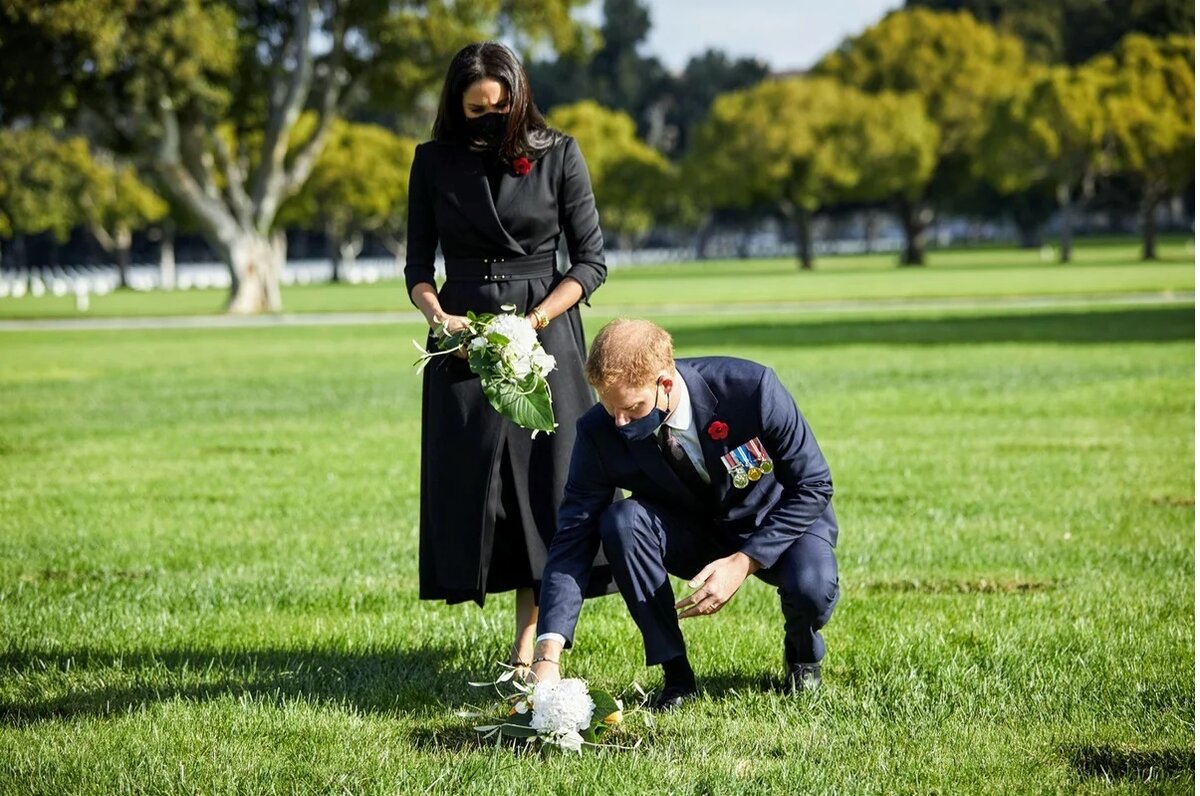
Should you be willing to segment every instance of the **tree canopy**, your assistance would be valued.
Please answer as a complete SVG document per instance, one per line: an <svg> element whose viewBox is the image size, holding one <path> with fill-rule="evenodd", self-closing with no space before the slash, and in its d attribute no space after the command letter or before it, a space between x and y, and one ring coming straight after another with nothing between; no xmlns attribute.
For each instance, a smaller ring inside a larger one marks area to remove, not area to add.
<svg viewBox="0 0 1200 796"><path fill-rule="evenodd" d="M229 262L233 279L230 309L246 313L280 308L279 275L285 254L275 218L283 201L301 189L329 139L334 121L358 104L403 106L435 87L451 55L464 44L507 32L524 45L547 41L560 50L584 47L586 31L570 17L582 0L292 0L277 2L234 0L12 0L0 7L0 62L24 65L0 75L0 104L6 121L22 116L59 119L84 131L94 144L133 156L177 204L187 209L214 248ZM307 136L296 142L292 133L306 108L316 120Z"/></svg>
<svg viewBox="0 0 1200 796"><path fill-rule="evenodd" d="M582 101L554 109L547 118L549 124L576 138L585 157L591 178L603 229L626 239L634 239L648 232L656 218L656 210L670 204L675 176L673 168L663 155L637 138L634 121L625 112L605 108L593 101Z"/></svg>
<svg viewBox="0 0 1200 796"><path fill-rule="evenodd" d="M808 215L824 206L848 200L879 200L912 196L920 192L933 168L938 140L937 128L926 118L919 98L886 92L872 97L830 78L793 78L765 81L755 87L719 96L707 120L697 130L686 166L694 193L712 205L748 206L769 201L795 222L801 239L800 257L803 267L812 267L812 253L808 243Z"/></svg>
<svg viewBox="0 0 1200 796"><path fill-rule="evenodd" d="M1021 39L1032 58L1048 63L1080 64L1096 55L1113 49L1122 37L1133 32L1159 37L1180 33L1194 33L1194 3L1190 0L907 0L906 7L923 7L945 11L967 11L977 18Z"/></svg>

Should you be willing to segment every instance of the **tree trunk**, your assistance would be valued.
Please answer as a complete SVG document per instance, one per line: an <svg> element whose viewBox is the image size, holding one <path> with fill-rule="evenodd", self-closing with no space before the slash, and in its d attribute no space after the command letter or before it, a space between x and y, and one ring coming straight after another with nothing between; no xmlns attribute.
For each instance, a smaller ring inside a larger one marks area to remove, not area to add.
<svg viewBox="0 0 1200 796"><path fill-rule="evenodd" d="M130 288L129 276L130 264L130 251L132 240L132 233L128 228L123 226L117 228L113 237L114 247L113 253L116 257L119 273L119 283L121 288Z"/></svg>
<svg viewBox="0 0 1200 796"><path fill-rule="evenodd" d="M342 238L337 232L332 224L326 224L326 241L328 253L331 263L332 271L330 283L337 284L342 281L341 267L341 263L344 244Z"/></svg>
<svg viewBox="0 0 1200 796"><path fill-rule="evenodd" d="M811 213L807 209L798 208L795 214L794 220L797 236L798 259L802 270L813 270L813 252L811 226Z"/></svg>
<svg viewBox="0 0 1200 796"><path fill-rule="evenodd" d="M932 219L932 211L919 201L901 200L898 205L899 214L905 233L905 248L901 258L901 266L920 266L925 264L925 254L926 240L929 224Z"/></svg>
<svg viewBox="0 0 1200 796"><path fill-rule="evenodd" d="M345 238L339 243L340 260L343 265L353 265L361 253L364 243L363 235L359 233L352 233Z"/></svg>
<svg viewBox="0 0 1200 796"><path fill-rule="evenodd" d="M23 234L17 234L12 241L11 254L14 264L18 268L28 268L27 255L26 256L25 238Z"/></svg>
<svg viewBox="0 0 1200 796"><path fill-rule="evenodd" d="M175 227L173 220L168 217L163 222L161 227L160 250L160 276L163 289L172 290L176 287Z"/></svg>
<svg viewBox="0 0 1200 796"><path fill-rule="evenodd" d="M282 307L280 280L286 256L286 239L282 231L265 236L250 232L241 232L222 255L230 265L232 281L227 311L237 314L251 314L280 311Z"/></svg>
<svg viewBox="0 0 1200 796"><path fill-rule="evenodd" d="M1148 188L1141 202L1140 213L1140 219L1142 230L1142 261L1156 260L1156 212L1159 201L1157 193Z"/></svg>
<svg viewBox="0 0 1200 796"><path fill-rule="evenodd" d="M697 259L703 260L708 258L708 250L713 236L716 230L715 218L713 213L707 213L697 233L696 254Z"/></svg>
<svg viewBox="0 0 1200 796"><path fill-rule="evenodd" d="M1067 183L1060 183L1055 191L1060 211L1060 263L1070 263L1072 255L1072 237L1074 218L1070 187Z"/></svg>

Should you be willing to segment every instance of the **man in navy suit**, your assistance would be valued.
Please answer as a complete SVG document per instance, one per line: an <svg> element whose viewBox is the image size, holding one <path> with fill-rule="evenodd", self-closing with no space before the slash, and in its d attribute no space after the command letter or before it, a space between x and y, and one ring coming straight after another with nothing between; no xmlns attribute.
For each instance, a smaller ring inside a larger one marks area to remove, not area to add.
<svg viewBox="0 0 1200 796"><path fill-rule="evenodd" d="M816 689L825 645L819 631L829 619L840 592L835 555L838 527L831 503L833 489L829 468L807 423L772 369L748 361L720 356L675 360L670 334L650 321L616 320L600 330L588 358L585 372L601 401L580 418L556 533L544 571L533 673L540 681L557 680L561 650L571 646L590 566L601 543L620 590L643 637L647 665L663 665L664 685L654 707L670 711L698 692L678 619L717 614L751 573L778 588L784 617L784 657L791 690ZM676 603L667 574L689 579L693 593ZM615 488L630 490L630 498L612 503Z"/></svg>

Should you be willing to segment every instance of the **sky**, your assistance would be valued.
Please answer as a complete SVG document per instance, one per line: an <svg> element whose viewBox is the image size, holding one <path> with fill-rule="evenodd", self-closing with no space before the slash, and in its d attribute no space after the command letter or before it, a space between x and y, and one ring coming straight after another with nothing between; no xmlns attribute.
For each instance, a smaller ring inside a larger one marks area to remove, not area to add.
<svg viewBox="0 0 1200 796"><path fill-rule="evenodd" d="M774 71L806 69L846 37L860 32L881 18L886 12L902 5L904 0L641 0L651 13L652 25L648 41L642 48L643 54L656 56L671 70L680 71L689 58L711 47L723 50L733 57L757 57L767 62ZM601 19L602 2L595 0L581 16L597 24Z"/></svg>

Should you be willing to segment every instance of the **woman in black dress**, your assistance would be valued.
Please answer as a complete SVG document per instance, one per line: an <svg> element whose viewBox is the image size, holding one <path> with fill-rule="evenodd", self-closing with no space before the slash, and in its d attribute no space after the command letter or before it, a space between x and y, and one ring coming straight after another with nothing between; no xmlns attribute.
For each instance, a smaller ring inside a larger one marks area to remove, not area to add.
<svg viewBox="0 0 1200 796"><path fill-rule="evenodd" d="M509 662L519 666L530 663L537 617L536 596L567 475L577 418L596 402L584 378L585 341L577 304L587 300L606 277L602 237L587 169L575 140L548 128L534 104L524 70L513 53L499 43L470 44L454 57L446 77L432 140L418 146L411 170L406 277L410 298L430 324L429 350L436 350L435 331L445 322L451 332L463 327L467 311L497 313L508 303L524 315L558 365L549 375L557 432L535 437L494 411L464 359L440 356L424 371L421 464L420 597L453 603L474 600L482 606L487 593L516 590L516 632ZM609 570L598 561L588 595L612 592ZM440 241L447 277L440 290L435 286L434 259ZM571 266L559 274L556 253L564 234Z"/></svg>

